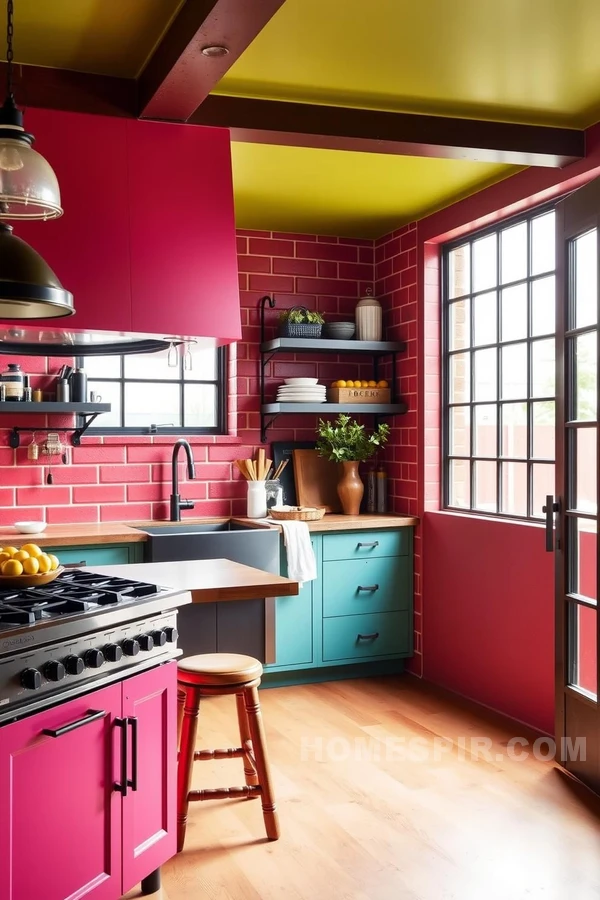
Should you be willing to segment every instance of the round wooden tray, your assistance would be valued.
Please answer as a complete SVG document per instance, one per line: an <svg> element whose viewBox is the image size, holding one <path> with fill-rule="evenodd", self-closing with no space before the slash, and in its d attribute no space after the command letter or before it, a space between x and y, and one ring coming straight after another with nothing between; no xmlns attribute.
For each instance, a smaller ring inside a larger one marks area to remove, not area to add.
<svg viewBox="0 0 600 900"><path fill-rule="evenodd" d="M16 576L4 576L0 575L0 590L13 587L26 588L42 586L51 582L64 571L64 567L60 565L57 569L46 573L30 575L24 574Z"/></svg>
<svg viewBox="0 0 600 900"><path fill-rule="evenodd" d="M322 519L325 514L325 507L314 508L304 507L292 507L288 510L278 510L272 507L269 511L270 516L276 520L316 521Z"/></svg>

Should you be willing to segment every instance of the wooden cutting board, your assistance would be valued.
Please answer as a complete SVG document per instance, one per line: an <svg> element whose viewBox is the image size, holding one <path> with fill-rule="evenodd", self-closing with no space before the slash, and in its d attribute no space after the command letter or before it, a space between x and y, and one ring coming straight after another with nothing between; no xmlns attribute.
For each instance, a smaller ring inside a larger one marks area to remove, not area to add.
<svg viewBox="0 0 600 900"><path fill-rule="evenodd" d="M341 506L337 491L337 485L340 473L339 465L320 456L316 450L301 449L293 451L294 468L297 502L299 506L320 507L325 507L327 513L336 513L341 511Z"/></svg>

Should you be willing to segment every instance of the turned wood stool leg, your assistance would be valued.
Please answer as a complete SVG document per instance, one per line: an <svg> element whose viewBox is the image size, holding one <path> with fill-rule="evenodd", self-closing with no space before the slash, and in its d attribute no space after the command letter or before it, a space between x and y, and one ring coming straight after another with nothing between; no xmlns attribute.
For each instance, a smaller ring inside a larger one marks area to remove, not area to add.
<svg viewBox="0 0 600 900"><path fill-rule="evenodd" d="M177 696L177 746L178 752L180 747L185 701L185 691L181 689L178 689Z"/></svg>
<svg viewBox="0 0 600 900"><path fill-rule="evenodd" d="M241 746L244 751L244 772L246 785L258 785L259 781L253 760L253 751L252 742L245 705L244 692L236 693L236 702ZM248 795L248 799L252 799L258 795Z"/></svg>
<svg viewBox="0 0 600 900"><path fill-rule="evenodd" d="M261 787L261 801L266 831L269 840L277 840L280 835L279 823L271 780L269 764L266 749L266 741L257 686L244 688L244 695L245 705L252 742L259 783Z"/></svg>
<svg viewBox="0 0 600 900"><path fill-rule="evenodd" d="M196 687L186 685L185 687L180 749L177 776L177 851L180 852L183 848L185 837L188 813L190 785L191 785L195 745L196 741L200 700L200 692Z"/></svg>

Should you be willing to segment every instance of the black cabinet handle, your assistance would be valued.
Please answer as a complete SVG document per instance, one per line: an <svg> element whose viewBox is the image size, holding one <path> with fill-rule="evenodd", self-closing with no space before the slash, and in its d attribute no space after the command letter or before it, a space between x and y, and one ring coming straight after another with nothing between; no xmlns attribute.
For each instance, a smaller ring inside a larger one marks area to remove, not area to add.
<svg viewBox="0 0 600 900"><path fill-rule="evenodd" d="M377 591L379 589L379 585L377 584L373 584L375 585L361 586L357 586L357 592L369 592L373 593Z"/></svg>
<svg viewBox="0 0 600 900"><path fill-rule="evenodd" d="M357 549L362 548L375 548L379 546L379 541L375 541L371 542L359 542L357 545Z"/></svg>
<svg viewBox="0 0 600 900"><path fill-rule="evenodd" d="M90 710L86 716L80 719L63 726L57 729L42 729L43 734L53 738L58 738L92 722L103 718L107 715L106 711Z"/></svg>
<svg viewBox="0 0 600 900"><path fill-rule="evenodd" d="M379 636L379 632L375 632L373 633L364 635L359 633L357 636L357 643L361 641L372 641L376 640Z"/></svg>
<svg viewBox="0 0 600 900"><path fill-rule="evenodd" d="M137 791L138 787L138 717L127 717L126 722L131 728L132 744L132 768L131 779L127 781L128 786L131 787L132 791Z"/></svg>
<svg viewBox="0 0 600 900"><path fill-rule="evenodd" d="M87 560L82 560L78 562L74 562L66 564L61 564L64 569L74 569L79 567L83 567L87 566Z"/></svg>
<svg viewBox="0 0 600 900"><path fill-rule="evenodd" d="M545 548L547 552L554 552L554 537L553 533L554 521L554 513L559 511L559 505L556 501L555 503L553 495L546 495L546 502L542 509L545 514Z"/></svg>
<svg viewBox="0 0 600 900"><path fill-rule="evenodd" d="M126 798L129 784L127 777L128 741L127 718L115 718L114 722L116 726L122 729L121 734L121 757L120 761L121 781L114 783L113 788Z"/></svg>

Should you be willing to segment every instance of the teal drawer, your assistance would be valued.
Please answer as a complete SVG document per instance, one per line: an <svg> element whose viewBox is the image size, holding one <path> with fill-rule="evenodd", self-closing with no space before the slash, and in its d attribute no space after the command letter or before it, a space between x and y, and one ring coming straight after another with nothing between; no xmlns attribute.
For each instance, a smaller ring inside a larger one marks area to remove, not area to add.
<svg viewBox="0 0 600 900"><path fill-rule="evenodd" d="M408 653L410 646L409 623L409 612L397 611L328 618L323 621L323 660L330 662L337 660L353 660Z"/></svg>
<svg viewBox="0 0 600 900"><path fill-rule="evenodd" d="M408 528L387 531L383 530L351 532L343 532L335 534L327 534L323 536L323 560L354 559L367 559L375 557L404 556L408 555L410 542L410 532Z"/></svg>
<svg viewBox="0 0 600 900"><path fill-rule="evenodd" d="M385 557L379 558L323 562L323 617L342 616L409 609L411 598L410 573L410 561L408 557Z"/></svg>
<svg viewBox="0 0 600 900"><path fill-rule="evenodd" d="M125 544L121 546L92 547L84 546L78 548L66 547L49 548L48 552L54 553L59 559L62 564L70 564L77 563L84 567L97 566L120 565L129 563L129 546Z"/></svg>

